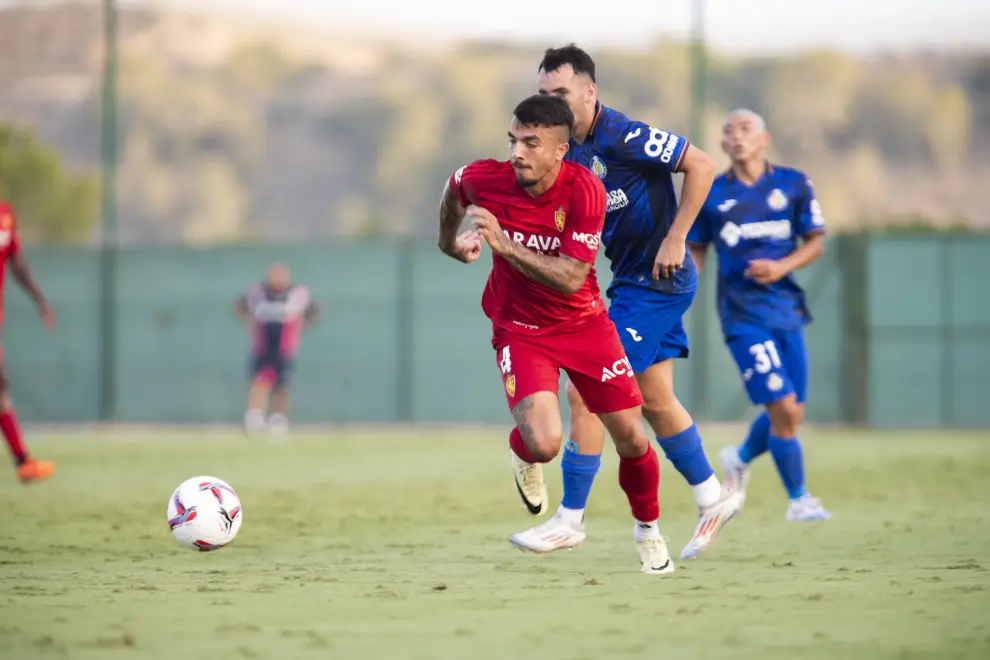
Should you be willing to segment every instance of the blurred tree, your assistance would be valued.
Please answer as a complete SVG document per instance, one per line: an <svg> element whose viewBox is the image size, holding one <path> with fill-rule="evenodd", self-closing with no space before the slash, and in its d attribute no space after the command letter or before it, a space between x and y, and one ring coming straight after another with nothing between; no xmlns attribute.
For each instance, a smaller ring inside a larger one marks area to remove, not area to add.
<svg viewBox="0 0 990 660"><path fill-rule="evenodd" d="M914 162L925 159L928 153L925 136L926 122L935 92L931 79L922 70L907 68L876 73L857 102L856 114L857 120L852 128L855 140L875 143L887 160Z"/></svg>
<svg viewBox="0 0 990 660"><path fill-rule="evenodd" d="M836 53L816 53L785 62L772 68L764 102L766 106L765 116L771 131L775 135L780 149L795 159L826 153L829 134L844 129L849 120L861 83L861 71L856 63Z"/></svg>
<svg viewBox="0 0 990 660"><path fill-rule="evenodd" d="M295 73L303 68L291 61L277 45L267 41L244 43L233 50L217 71L218 76L239 90L256 94L271 93L277 85Z"/></svg>
<svg viewBox="0 0 990 660"><path fill-rule="evenodd" d="M951 85L940 90L932 101L925 123L924 133L928 143L928 147L937 165L942 171L955 172L966 162L972 137L972 111L966 95L957 85Z"/></svg>
<svg viewBox="0 0 990 660"><path fill-rule="evenodd" d="M437 189L452 170L476 158L505 155L504 127L513 104L536 90L536 68L545 47L484 43L415 48L374 40L352 45L336 40L301 48L296 34L262 25L248 31L213 18L186 19L164 10L137 21L129 10L120 71L120 232L127 241L236 240L246 232L286 240L327 233L435 231ZM987 225L981 184L990 174L990 60L986 55L901 55L865 60L822 51L789 58L733 56L711 52L700 144L726 164L718 146L722 111L743 106L763 113L775 137L772 158L810 172L818 186L831 225L892 212L943 216L957 211ZM26 119L65 156L95 163L97 96L90 96L87 117L76 95L99 87L84 56L67 62L75 78L39 78L38 62L50 62L50 39L24 45L13 68L0 66L16 94L0 97L0 110ZM594 49L603 101L635 118L683 132L689 128L690 70L686 45L664 39L644 50ZM8 11L1 31L15 36L37 32ZM65 52L99 53L77 30L63 29L61 40L84 39ZM78 16L66 14L65 27L79 24Z"/></svg>
<svg viewBox="0 0 990 660"><path fill-rule="evenodd" d="M195 244L206 244L235 241L240 235L245 225L247 206L246 193L240 184L230 163L222 158L198 158L193 176L187 183L186 197L191 201L191 210L184 218L183 237L185 241Z"/></svg>
<svg viewBox="0 0 990 660"><path fill-rule="evenodd" d="M98 177L92 175L75 175L69 172L56 152L40 143L30 130L0 121L0 197L13 205L21 223L20 228L25 240L58 243L80 243L92 238L99 205Z"/></svg>

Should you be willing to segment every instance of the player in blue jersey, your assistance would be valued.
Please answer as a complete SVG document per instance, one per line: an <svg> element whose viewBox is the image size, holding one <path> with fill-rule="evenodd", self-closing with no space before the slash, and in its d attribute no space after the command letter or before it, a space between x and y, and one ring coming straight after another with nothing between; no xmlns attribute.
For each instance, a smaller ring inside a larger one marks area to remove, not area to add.
<svg viewBox="0 0 990 660"><path fill-rule="evenodd" d="M785 517L790 521L823 520L831 516L807 490L798 428L803 418L807 389L808 366L802 328L811 321L803 293L792 273L816 260L822 254L825 228L823 216L809 179L798 170L769 164L764 153L770 141L763 119L752 111L743 109L730 112L723 125L723 148L733 161L730 170L717 178L703 209L688 236L690 249L699 268L703 267L707 245L714 243L718 257L718 307L725 340L737 364L751 401L767 408L753 423L742 446L725 448L720 456L728 485L743 497L749 477L748 463L769 450L791 501Z"/></svg>
<svg viewBox="0 0 990 660"><path fill-rule="evenodd" d="M739 510L739 496L720 485L707 459L697 427L673 392L673 359L688 356L688 342L681 320L696 294L697 272L686 246L686 236L707 195L716 172L713 159L678 135L634 120L598 102L594 60L574 44L547 51L539 67L539 92L567 99L575 116L575 128L567 158L586 166L602 180L608 193L607 213L601 239L614 276L607 293L611 303L608 313L620 332L628 362L602 366L602 379L637 377L644 399L642 410L667 458L691 485L700 508L699 522L692 537L680 557L693 558L708 548L721 528ZM571 407L571 435L562 459L564 494L559 510L548 522L511 537L515 546L535 552L547 552L580 544L585 539L584 510L599 464L604 441L604 427L588 409L570 382L566 390ZM676 200L672 176L674 172L684 172L680 203ZM544 511L547 503L523 501L532 513ZM542 492L519 486L519 492Z"/></svg>

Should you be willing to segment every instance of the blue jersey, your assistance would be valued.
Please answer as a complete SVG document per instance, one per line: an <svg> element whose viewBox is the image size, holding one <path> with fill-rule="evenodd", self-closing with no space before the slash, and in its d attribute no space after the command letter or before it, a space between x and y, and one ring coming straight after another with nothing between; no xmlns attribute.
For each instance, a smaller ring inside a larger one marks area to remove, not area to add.
<svg viewBox="0 0 990 660"><path fill-rule="evenodd" d="M751 186L741 182L730 172L717 177L705 203L687 238L690 242L704 245L715 243L719 267L718 290L718 307L725 335L731 336L747 325L783 331L799 329L811 321L803 291L791 273L771 285L758 284L743 275L750 261L758 259L780 260L797 249L799 237L824 231L824 220L809 179L803 173L791 168L768 165L765 174Z"/></svg>
<svg viewBox="0 0 990 660"><path fill-rule="evenodd" d="M653 265L662 240L667 236L677 210L677 204L672 177L688 148L687 139L632 119L599 103L591 130L584 142L579 144L572 140L566 158L584 165L603 181L608 195L607 212L602 234L602 242L613 273L613 281L609 288L609 297L616 284L630 284L673 294L693 292L697 286L697 270L689 254L673 278L656 280L652 278Z"/></svg>

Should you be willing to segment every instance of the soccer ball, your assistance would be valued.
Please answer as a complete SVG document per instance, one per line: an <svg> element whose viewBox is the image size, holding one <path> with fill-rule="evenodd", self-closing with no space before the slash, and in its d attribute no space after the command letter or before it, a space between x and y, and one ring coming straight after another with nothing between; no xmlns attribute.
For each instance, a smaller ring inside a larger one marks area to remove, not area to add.
<svg viewBox="0 0 990 660"><path fill-rule="evenodd" d="M240 528L243 516L240 500L235 491L225 481L209 476L201 476L187 479L175 489L167 505L167 518L173 537L184 546L204 552L220 549L230 543L236 536Z"/></svg>

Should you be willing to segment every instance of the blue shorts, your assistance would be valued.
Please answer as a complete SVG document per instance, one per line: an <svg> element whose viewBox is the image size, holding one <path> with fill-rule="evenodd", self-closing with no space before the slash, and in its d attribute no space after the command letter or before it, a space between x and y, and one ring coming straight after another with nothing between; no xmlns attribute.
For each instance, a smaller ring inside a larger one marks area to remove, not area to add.
<svg viewBox="0 0 990 660"><path fill-rule="evenodd" d="M726 343L736 362L751 401L760 405L772 403L794 393L799 403L806 401L808 376L808 362L802 330L783 331L747 326L736 330L726 338Z"/></svg>
<svg viewBox="0 0 990 660"><path fill-rule="evenodd" d="M642 373L655 364L674 358L687 358L689 353L688 338L681 320L694 300L695 292L671 294L634 286L616 286L610 293L609 316L617 328L625 351L634 373Z"/></svg>
<svg viewBox="0 0 990 660"><path fill-rule="evenodd" d="M252 380L264 380L275 390L287 388L289 382L292 366L292 359L288 356L278 352L271 352L261 355L252 355L249 364L249 374Z"/></svg>

